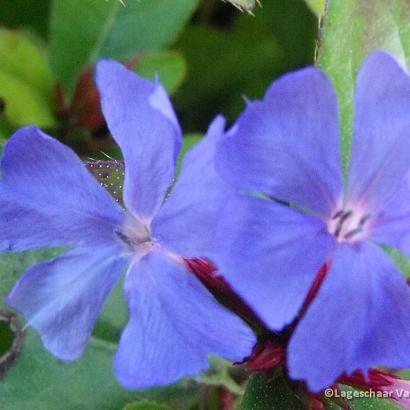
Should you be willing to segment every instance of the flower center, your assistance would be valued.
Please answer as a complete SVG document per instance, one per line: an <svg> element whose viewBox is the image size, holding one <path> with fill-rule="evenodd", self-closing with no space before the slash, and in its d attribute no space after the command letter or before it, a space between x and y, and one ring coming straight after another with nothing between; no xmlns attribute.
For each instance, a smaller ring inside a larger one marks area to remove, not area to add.
<svg viewBox="0 0 410 410"><path fill-rule="evenodd" d="M146 224L130 215L128 215L125 222L122 227L114 231L115 235L126 248L129 251L139 254L145 254L149 252L153 247L155 243L151 236L149 225Z"/></svg>
<svg viewBox="0 0 410 410"><path fill-rule="evenodd" d="M365 212L349 209L341 209L334 213L328 223L328 232L334 235L339 242L354 242L365 238L366 237L369 226L368 222L370 218L370 214Z"/></svg>

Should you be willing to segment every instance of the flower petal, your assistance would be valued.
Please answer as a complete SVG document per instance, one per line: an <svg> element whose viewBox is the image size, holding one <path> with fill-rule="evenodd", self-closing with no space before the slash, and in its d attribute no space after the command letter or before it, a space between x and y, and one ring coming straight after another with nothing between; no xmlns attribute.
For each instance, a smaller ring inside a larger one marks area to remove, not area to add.
<svg viewBox="0 0 410 410"><path fill-rule="evenodd" d="M407 254L410 255L410 173L402 181L400 185L374 216L371 220L372 222L369 232L369 239L377 243L394 247Z"/></svg>
<svg viewBox="0 0 410 410"><path fill-rule="evenodd" d="M181 131L166 92L160 84L140 77L115 61L103 60L97 64L97 83L101 98L102 109L112 135L120 146L124 156L125 164L124 201L128 209L134 212L136 216L145 221L150 221L153 215L161 204L164 194L171 184L174 177L176 159L181 143Z"/></svg>
<svg viewBox="0 0 410 410"><path fill-rule="evenodd" d="M23 314L28 321L28 325L37 329L46 348L57 357L63 360L73 360L80 356L91 334L96 320L111 289L126 266L127 262L119 257L120 248L113 246L102 248L78 248L71 250L52 260L40 263L30 268L16 284L7 299L7 303Z"/></svg>
<svg viewBox="0 0 410 410"><path fill-rule="evenodd" d="M214 165L214 156L216 145L224 134L225 119L219 115L211 124L206 137L185 156L181 173L172 191L170 196L162 207L152 224L153 236L160 239L165 245L177 253L186 256L200 256L210 248L219 214L221 208L234 193L234 188L225 182L216 172Z"/></svg>
<svg viewBox="0 0 410 410"><path fill-rule="evenodd" d="M341 245L337 248L331 268L317 295L296 330L290 342L288 353L288 362L291 378L305 380L311 390L317 392L332 384L344 372L350 373L357 369L364 371L372 367L381 366L397 368L410 366L410 291L405 281L386 254L374 244L362 242L355 245Z"/></svg>
<svg viewBox="0 0 410 410"><path fill-rule="evenodd" d="M132 267L126 279L126 291L129 303L130 320L123 332L115 361L115 369L120 382L128 388L142 388L174 382L182 377L196 375L202 370L208 367L207 354L215 354L234 361L240 360L250 353L255 341L253 333L241 320L220 305L216 301L199 281L179 263L158 252L152 252L141 260L141 265Z"/></svg>
<svg viewBox="0 0 410 410"><path fill-rule="evenodd" d="M209 257L217 266L228 282L272 330L280 330L295 318L319 270L326 260L335 245L334 237L329 235L322 221L291 208L268 201L250 197L239 197L228 204L224 210L216 235L217 250Z"/></svg>
<svg viewBox="0 0 410 410"><path fill-rule="evenodd" d="M283 200L294 202L324 217L328 216L335 207L340 195L342 181L340 168L337 101L331 84L321 72L313 67L284 76L273 83L266 94L264 100L250 103L230 132L230 136L221 145L221 149L216 158L217 168L226 179L237 187L253 191L261 191L270 196Z"/></svg>
<svg viewBox="0 0 410 410"><path fill-rule="evenodd" d="M72 150L45 134L35 127L26 127L17 131L5 145L3 157L1 162L2 174L0 181L0 250L8 250L19 251L32 248L84 243L94 245L112 243L114 228L122 223L123 213L120 207L114 200L99 184L87 170Z"/></svg>
<svg viewBox="0 0 410 410"><path fill-rule="evenodd" d="M389 199L401 180L410 168L410 140L409 136L410 120L410 75L404 71L394 59L384 52L373 52L367 58L358 74L355 98L355 112L351 159L347 200L359 206L363 204L373 211Z"/></svg>

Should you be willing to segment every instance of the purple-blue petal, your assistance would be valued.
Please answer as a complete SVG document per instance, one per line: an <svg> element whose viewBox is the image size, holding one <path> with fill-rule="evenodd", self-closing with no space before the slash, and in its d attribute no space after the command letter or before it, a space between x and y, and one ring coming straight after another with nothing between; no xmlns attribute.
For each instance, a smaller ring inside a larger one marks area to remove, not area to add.
<svg viewBox="0 0 410 410"><path fill-rule="evenodd" d="M332 384L344 372L350 373L357 369L364 371L376 366L395 368L410 367L410 291L406 282L387 255L374 244L362 242L355 245L340 245L336 250L331 269L305 316L297 327L288 347L288 364L291 378L306 380L310 390L317 392Z"/></svg>
<svg viewBox="0 0 410 410"><path fill-rule="evenodd" d="M214 157L216 145L224 135L225 119L219 115L211 124L205 138L187 153L184 159L181 173L172 191L170 196L160 210L152 225L153 236L159 239L170 249L179 254L186 256L200 256L210 249L221 208L234 193L234 188L224 181L216 172L214 165Z"/></svg>
<svg viewBox="0 0 410 410"><path fill-rule="evenodd" d="M371 219L371 228L369 231L369 239L377 243L390 246L410 255L410 173L401 182L399 186L391 196Z"/></svg>
<svg viewBox="0 0 410 410"><path fill-rule="evenodd" d="M143 388L171 383L183 377L197 375L209 366L207 358L208 354L215 354L234 361L240 361L251 352L255 339L250 329L237 317L221 306L198 280L179 263L159 252L154 251L141 260L140 265L134 265L128 273L125 286L129 305L130 319L122 334L115 360L115 369L119 381L128 388Z"/></svg>
<svg viewBox="0 0 410 410"><path fill-rule="evenodd" d="M341 194L342 177L340 167L337 101L332 86L323 73L314 68L308 68L285 76L274 82L268 90L263 101L251 102L229 133L229 137L224 140L216 157L217 170L231 183L239 188L255 191L261 191L266 194L282 200L290 201L310 210L323 217L328 216L335 208Z"/></svg>
<svg viewBox="0 0 410 410"><path fill-rule="evenodd" d="M40 263L30 268L16 284L7 298L7 303L24 315L29 325L37 329L46 348L53 354L63 360L73 360L80 356L91 334L96 320L107 297L119 276L125 268L127 261L119 257L120 250L117 246L92 248L78 248L71 250L52 260Z"/></svg>
<svg viewBox="0 0 410 410"><path fill-rule="evenodd" d="M122 223L123 215L122 209L89 172L73 151L35 127L25 127L17 131L6 144L1 162L0 197L0 250L9 250L18 251L38 247L45 247L72 244L103 245L113 242L113 230Z"/></svg>
<svg viewBox="0 0 410 410"><path fill-rule="evenodd" d="M316 276L335 246L335 240L327 231L326 227L320 219L304 214L297 210L265 200L243 196L231 201L224 209L215 239L216 247L214 254L209 256L229 283L272 330L280 330L285 326L292 322L301 307Z"/></svg>
<svg viewBox="0 0 410 410"><path fill-rule="evenodd" d="M378 51L370 54L365 61L358 75L355 96L355 108L354 125L350 168L347 195L349 201L358 206L366 206L371 213L383 205L389 199L410 168L410 140L409 136L410 122L410 76L392 57L385 53Z"/></svg>
<svg viewBox="0 0 410 410"><path fill-rule="evenodd" d="M172 107L165 90L158 82L144 79L115 61L103 60L97 64L97 83L101 98L102 109L109 128L112 135L121 148L125 162L125 177L123 197L127 208L131 211L140 219L150 221L161 204L164 195L174 179L176 158L180 148L181 140L181 131Z"/></svg>

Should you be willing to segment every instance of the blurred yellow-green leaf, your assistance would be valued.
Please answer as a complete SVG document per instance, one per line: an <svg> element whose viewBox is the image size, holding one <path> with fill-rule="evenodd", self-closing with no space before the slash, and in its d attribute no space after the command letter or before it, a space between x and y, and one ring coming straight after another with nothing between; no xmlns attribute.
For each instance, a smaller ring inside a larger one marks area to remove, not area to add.
<svg viewBox="0 0 410 410"><path fill-rule="evenodd" d="M5 111L7 119L14 125L19 126L30 124L34 124L41 127L51 127L55 122L53 114L48 104L48 100L38 91L31 85L8 73L0 71L0 96L4 99L6 106Z"/></svg>
<svg viewBox="0 0 410 410"><path fill-rule="evenodd" d="M44 127L54 126L55 120L52 105L52 93L53 81L46 56L36 44L21 32L1 29L0 34L0 96L5 104L5 116L10 123L15 126L34 124Z"/></svg>
<svg viewBox="0 0 410 410"><path fill-rule="evenodd" d="M231 392L237 395L243 395L243 387L238 384L232 377L230 373L232 366L231 362L229 362L221 358L212 355L209 359L211 366L208 370L201 375L201 382L208 385L220 386L225 388Z"/></svg>
<svg viewBox="0 0 410 410"><path fill-rule="evenodd" d="M183 85L175 96L175 101L182 111L181 119L188 131L205 130L212 118L219 113L224 113L229 121L234 119L243 108L243 96L250 98L260 98L272 80L285 71L298 66L313 63L313 58L317 20L303 1L294 1L271 0L263 2L263 8L252 18L245 14L237 13L233 8L220 6L233 12L235 19L231 26L227 29L199 23L189 26L183 33L175 46L183 52L188 64L188 72Z"/></svg>
<svg viewBox="0 0 410 410"><path fill-rule="evenodd" d="M325 9L325 5L326 1L324 0L305 0L311 10L319 17L323 14Z"/></svg>

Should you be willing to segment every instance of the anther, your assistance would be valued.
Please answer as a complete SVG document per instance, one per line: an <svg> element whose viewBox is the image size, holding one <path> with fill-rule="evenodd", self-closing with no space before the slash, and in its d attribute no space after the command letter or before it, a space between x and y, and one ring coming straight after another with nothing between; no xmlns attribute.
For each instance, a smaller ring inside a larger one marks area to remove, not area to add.
<svg viewBox="0 0 410 410"><path fill-rule="evenodd" d="M334 234L336 237L337 238L340 234L343 227L344 222L352 215L352 211L350 210L345 212L341 211L341 212L339 215L340 218L336 227Z"/></svg>
<svg viewBox="0 0 410 410"><path fill-rule="evenodd" d="M343 214L343 210L340 210L334 214L332 218L332 219L336 219Z"/></svg>
<svg viewBox="0 0 410 410"><path fill-rule="evenodd" d="M361 228L365 223L370 217L370 214L365 214L367 215L362 216L360 220L359 219L359 224L358 224Z"/></svg>
<svg viewBox="0 0 410 410"><path fill-rule="evenodd" d="M347 240L348 240L354 236L362 231L362 227L358 227L346 233L343 238Z"/></svg>

